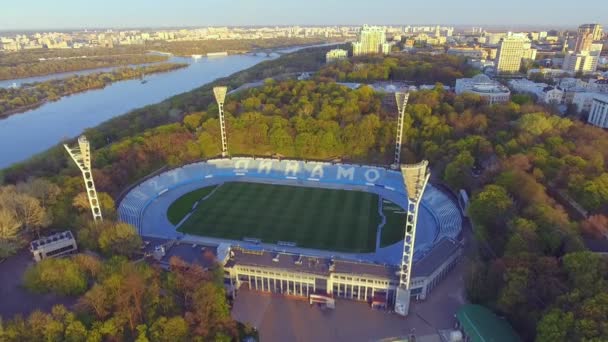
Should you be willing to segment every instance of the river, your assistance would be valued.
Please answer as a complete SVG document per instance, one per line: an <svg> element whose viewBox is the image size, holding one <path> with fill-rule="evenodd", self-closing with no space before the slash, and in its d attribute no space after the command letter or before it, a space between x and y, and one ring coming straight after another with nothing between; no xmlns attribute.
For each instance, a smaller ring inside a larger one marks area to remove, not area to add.
<svg viewBox="0 0 608 342"><path fill-rule="evenodd" d="M221 78L251 67L261 62L279 57L276 52L269 55L263 54L254 55L250 54L230 55L222 57L204 57L197 59L171 56L168 62L189 63L188 67L165 73L146 75L147 83L143 84L138 80L119 81L104 88L71 95L54 102L47 103L38 108L0 120L0 170L17 162L25 160L55 145L64 139L75 137L80 134L87 128L94 127L107 120L127 113L132 110L160 102L172 96L189 91ZM94 72L111 70L117 67L50 75L23 79L2 81L1 85L20 84L26 82L38 81L65 77L75 74L86 74ZM304 48L339 45L343 43L327 43L308 46L300 46L277 49L280 53L290 53Z"/></svg>
<svg viewBox="0 0 608 342"><path fill-rule="evenodd" d="M134 109L161 102L166 98L189 91L220 78L250 67L263 61L278 58L277 54L255 56L247 54L212 58L203 57L197 60L191 58L171 57L170 62L189 63L188 67L166 73L146 75L147 83L143 84L138 80L131 80L116 82L102 89L89 91L62 98L58 101L45 104L38 108L0 120L0 169L7 167L16 162L24 160L53 146L66 137L75 137L87 128L95 126L114 117L124 114ZM10 84L23 80L10 80L5 82ZM54 78L65 76L61 74L44 77L56 76Z"/></svg>

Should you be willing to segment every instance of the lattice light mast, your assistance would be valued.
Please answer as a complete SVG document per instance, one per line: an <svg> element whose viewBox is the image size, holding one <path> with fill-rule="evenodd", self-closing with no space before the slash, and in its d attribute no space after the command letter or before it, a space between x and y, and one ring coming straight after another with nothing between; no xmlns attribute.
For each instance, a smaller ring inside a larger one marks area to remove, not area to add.
<svg viewBox="0 0 608 342"><path fill-rule="evenodd" d="M222 148L222 156L225 157L228 155L228 151L226 131L224 113L224 109L223 107L225 98L227 91L227 87L224 86L220 87L214 87L213 89L214 95L218 105L219 113L220 126L221 130Z"/></svg>
<svg viewBox="0 0 608 342"><path fill-rule="evenodd" d="M396 137L395 144L395 151L393 168L397 168L400 164L401 149L402 143L403 130L404 122L405 109L409 98L409 93L401 92L396 92L395 95L398 110L397 127Z"/></svg>
<svg viewBox="0 0 608 342"><path fill-rule="evenodd" d="M73 160L81 171L84 180L86 191L91 209L94 221L103 221L100 205L94 183L91 167L91 162L90 145L86 137L83 135L78 138L78 146L72 148L65 144L63 145Z"/></svg>
<svg viewBox="0 0 608 342"><path fill-rule="evenodd" d="M430 172L428 168L428 161L425 160L417 164L400 165L408 199L407 214L403 251L401 266L399 273L400 280L395 302L395 312L406 317L409 311L411 275L415 241L416 229L419 205L430 176Z"/></svg>

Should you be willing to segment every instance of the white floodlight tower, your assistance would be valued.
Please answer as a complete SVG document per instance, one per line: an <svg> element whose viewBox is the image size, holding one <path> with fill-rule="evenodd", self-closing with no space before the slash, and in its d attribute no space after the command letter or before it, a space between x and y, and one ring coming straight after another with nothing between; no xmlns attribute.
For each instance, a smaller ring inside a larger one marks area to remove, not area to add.
<svg viewBox="0 0 608 342"><path fill-rule="evenodd" d="M228 155L228 150L226 133L224 113L224 109L223 107L225 98L227 91L227 87L224 86L220 87L214 87L213 89L214 95L218 105L219 113L220 126L221 130L222 148L222 156L225 157Z"/></svg>
<svg viewBox="0 0 608 342"><path fill-rule="evenodd" d="M81 171L84 180L86 191L91 209L94 221L103 221L101 210L94 183L91 167L91 162L90 145L86 137L83 135L78 138L78 146L71 149L68 145L64 144L65 148L73 160Z"/></svg>
<svg viewBox="0 0 608 342"><path fill-rule="evenodd" d="M400 165L408 199L407 212L402 260L399 275L400 279L395 301L395 312L403 316L407 315L409 311L410 297L411 274L414 251L416 229L419 205L430 176L430 172L428 168L428 161L424 160L417 164Z"/></svg>
<svg viewBox="0 0 608 342"><path fill-rule="evenodd" d="M398 109L397 128L395 146L395 151L393 168L397 168L400 164L401 149L403 132L404 120L405 108L407 104L409 97L409 93L403 92L396 92L395 97Z"/></svg>

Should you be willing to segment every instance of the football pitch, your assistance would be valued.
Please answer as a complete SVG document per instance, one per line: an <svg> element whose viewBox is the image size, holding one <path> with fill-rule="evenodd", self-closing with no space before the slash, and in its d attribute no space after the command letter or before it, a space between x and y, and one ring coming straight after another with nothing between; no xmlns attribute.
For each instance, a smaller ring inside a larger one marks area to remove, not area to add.
<svg viewBox="0 0 608 342"><path fill-rule="evenodd" d="M245 238L254 238L269 243L276 243L280 241L294 242L300 247L349 252L371 252L375 250L376 231L381 220L378 210L378 195L366 192L267 184L236 182L228 182L219 186L212 192L204 192L207 197L199 202L189 218L178 228L180 232L196 235L237 240ZM171 211L187 212L198 199L191 195L189 200L178 200L173 203L183 203L171 207L168 216L176 216Z"/></svg>

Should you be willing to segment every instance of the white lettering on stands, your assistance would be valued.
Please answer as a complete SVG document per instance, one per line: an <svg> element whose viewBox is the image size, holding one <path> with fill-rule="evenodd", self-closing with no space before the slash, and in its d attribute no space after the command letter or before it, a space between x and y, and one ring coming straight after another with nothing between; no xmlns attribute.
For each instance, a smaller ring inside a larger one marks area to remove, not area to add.
<svg viewBox="0 0 608 342"><path fill-rule="evenodd" d="M262 160L264 161L260 161L258 167L258 171L256 172L261 173L270 174L271 171L273 166L273 161L271 160Z"/></svg>
<svg viewBox="0 0 608 342"><path fill-rule="evenodd" d="M235 172L247 172L248 170L249 165L250 161L249 159L237 159L234 164Z"/></svg>
<svg viewBox="0 0 608 342"><path fill-rule="evenodd" d="M346 178L353 182L354 179L354 174L355 168L353 167L345 168L341 166L338 166L337 173L337 179L339 180L343 178Z"/></svg>
<svg viewBox="0 0 608 342"><path fill-rule="evenodd" d="M288 161L285 170L285 176L289 176L289 175L293 176L297 176L297 172L299 171L299 162L295 161Z"/></svg>
<svg viewBox="0 0 608 342"><path fill-rule="evenodd" d="M318 164L316 165L315 165L311 172L310 177L311 178L323 178L324 174L324 170L322 164Z"/></svg>
<svg viewBox="0 0 608 342"><path fill-rule="evenodd" d="M367 182L372 183L373 183L376 181L380 178L380 174L378 170L373 168L372 168L365 170L364 176Z"/></svg>

